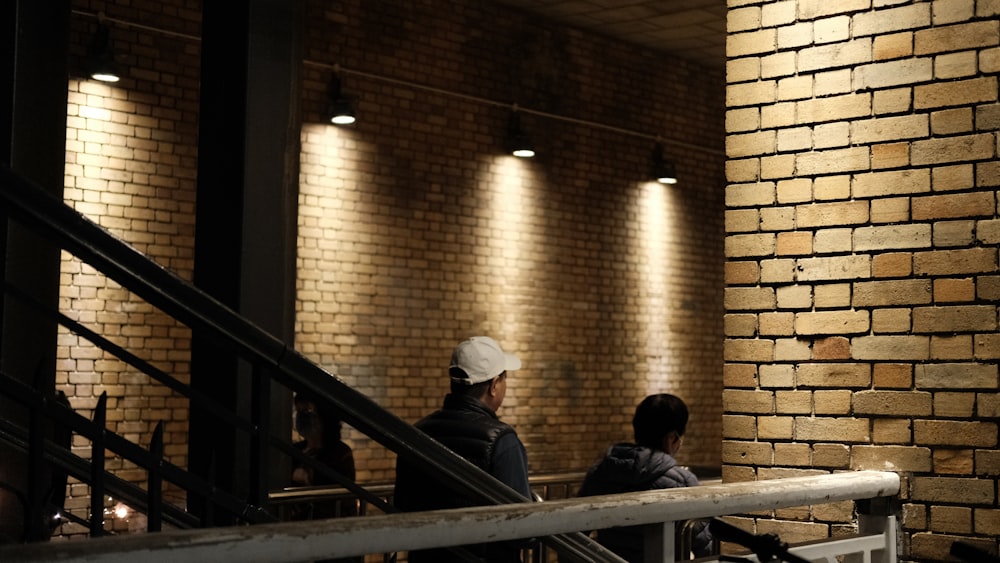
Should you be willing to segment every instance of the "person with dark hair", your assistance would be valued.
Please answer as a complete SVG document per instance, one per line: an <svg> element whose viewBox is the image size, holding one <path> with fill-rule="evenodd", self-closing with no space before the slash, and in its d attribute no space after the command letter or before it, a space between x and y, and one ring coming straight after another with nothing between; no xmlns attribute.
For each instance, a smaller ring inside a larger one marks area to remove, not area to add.
<svg viewBox="0 0 1000 563"><path fill-rule="evenodd" d="M341 476L353 482L357 478L352 448L342 441L342 422L329 405L308 394L299 393L294 397L295 415L295 430L303 439L293 444L307 456L325 465ZM358 515L357 504L353 501L340 502L333 500L311 500L293 505L291 520L311 520ZM296 486L310 486L339 485L336 480L306 464L296 463L292 475L292 483ZM364 557L353 557L321 560L315 563L362 563Z"/></svg>
<svg viewBox="0 0 1000 563"><path fill-rule="evenodd" d="M517 356L505 353L496 341L489 337L476 336L462 342L454 349L449 367L450 393L445 397L442 408L417 422L416 427L527 498L531 499L526 451L513 428L500 420L496 414L506 395L508 373L522 367ZM465 507L481 504L455 491L453 487L418 469L401 457L397 459L394 505L402 511L419 511ZM507 563L520 562L523 542L512 541L463 546L464 550L489 563ZM408 555L411 563L467 561L449 549L414 550Z"/></svg>
<svg viewBox="0 0 1000 563"><path fill-rule="evenodd" d="M679 397L669 394L655 394L646 397L637 407L633 419L634 443L618 443L609 448L603 458L589 469L578 493L580 497L693 486L699 485L699 481L691 471L679 465L674 457L681 448L689 417L687 406ZM597 534L597 541L631 563L642 563L643 559L643 534L641 525L600 530ZM697 557L709 555L714 547L707 521L697 521L693 527L692 550Z"/></svg>
<svg viewBox="0 0 1000 563"><path fill-rule="evenodd" d="M355 465L352 449L341 440L342 422L328 407L314 398L300 393L295 396L295 430L304 439L293 444L308 456L324 464L337 473L353 482L356 477ZM357 515L355 503L345 502L338 510L337 503L333 501L304 502L294 508L291 518L295 520L305 520ZM337 485L336 481L311 467L297 463L293 470L292 484L298 486Z"/></svg>

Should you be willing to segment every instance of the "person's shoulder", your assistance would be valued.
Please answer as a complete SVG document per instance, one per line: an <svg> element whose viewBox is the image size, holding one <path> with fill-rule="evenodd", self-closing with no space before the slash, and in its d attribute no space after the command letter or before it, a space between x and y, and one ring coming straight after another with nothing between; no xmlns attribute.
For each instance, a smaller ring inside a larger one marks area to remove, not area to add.
<svg viewBox="0 0 1000 563"><path fill-rule="evenodd" d="M352 454L352 448L348 444L341 440L339 440L334 443L329 445L328 449L329 449L331 453L338 455L347 454Z"/></svg>
<svg viewBox="0 0 1000 563"><path fill-rule="evenodd" d="M444 409L439 409L423 417L415 422L414 425L415 427L420 428L427 425L432 423L446 414Z"/></svg>
<svg viewBox="0 0 1000 563"><path fill-rule="evenodd" d="M700 484L699 480L691 470L683 466L675 464L663 476L675 484L671 485L675 487L679 486L683 487L688 486L696 486Z"/></svg>
<svg viewBox="0 0 1000 563"><path fill-rule="evenodd" d="M523 444L515 429L509 425L503 424L495 426L498 430L496 439L497 443L504 442L514 444L514 443L523 445Z"/></svg>
<svg viewBox="0 0 1000 563"><path fill-rule="evenodd" d="M516 430L513 426L498 418L490 419L491 423L503 429L509 433L516 435Z"/></svg>
<svg viewBox="0 0 1000 563"><path fill-rule="evenodd" d="M688 480L693 481L697 483L698 479L694 472L686 466L678 465L677 470L683 474Z"/></svg>
<svg viewBox="0 0 1000 563"><path fill-rule="evenodd" d="M610 445L606 451L606 457L631 457L648 456L652 450L648 448L629 442L620 442Z"/></svg>

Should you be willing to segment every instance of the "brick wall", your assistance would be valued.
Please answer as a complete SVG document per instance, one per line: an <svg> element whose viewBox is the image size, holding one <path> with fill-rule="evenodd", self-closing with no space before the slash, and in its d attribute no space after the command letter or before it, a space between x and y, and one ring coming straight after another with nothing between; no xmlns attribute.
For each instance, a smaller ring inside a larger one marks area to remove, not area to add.
<svg viewBox="0 0 1000 563"><path fill-rule="evenodd" d="M515 425L527 446L532 471L583 471L612 442L631 438L630 417L640 398L653 392L677 392L693 407L682 463L718 466L722 424L723 74L578 31L555 27L516 11L475 2L402 2L308 2L302 143L296 347L404 419L413 421L437 407L446 389L445 366L454 343L470 334L490 333L524 360L524 369L513 376L501 415ZM140 7L124 2L80 2L73 18L74 67L68 112L66 200L185 279L192 273L198 106L198 40L200 3L180 0ZM168 421L168 458L183 466L186 454L186 403L67 333L61 338L59 384L84 413L108 390L113 429L146 444L157 419ZM187 378L189 333L148 305L66 256L61 296L64 312L98 329L172 374ZM179 35L110 24L126 78L110 88L83 78L82 55L99 13ZM324 123L331 66L341 64L345 91L358 97L360 122L350 130ZM539 157L526 163L502 156L510 103L565 120L524 112L521 119L536 141ZM392 479L394 456L349 428L361 482ZM668 189L647 181L655 135L662 135L668 157L676 161L681 183ZM120 475L141 482L142 473L118 463Z"/></svg>
<svg viewBox="0 0 1000 563"><path fill-rule="evenodd" d="M166 268L189 280L193 270L195 181L196 176L199 45L196 38L166 35L110 22L112 43L125 74L119 84L107 85L88 78L83 55L97 25L97 14L190 36L200 29L200 9L189 9L184 2L149 3L133 8L129 3L75 2L71 26L71 52L67 123L65 199L70 205ZM187 465L187 401L84 339L61 328L57 356L57 387L66 393L73 407L88 417L102 393L107 393L108 428L147 447L157 422L164 422L165 457L174 464ZM64 252L60 296L61 311L185 383L189 374L190 346L188 329L78 260ZM86 516L90 489L71 480L66 507ZM147 472L118 458L108 460L108 468L124 479L144 484ZM105 526L121 530L130 526L128 519L109 515ZM73 444L78 454L89 458L90 442L78 436ZM67 523L62 533L76 534L80 527Z"/></svg>
<svg viewBox="0 0 1000 563"><path fill-rule="evenodd" d="M903 473L904 560L941 561L957 538L996 551L1000 517L997 496L998 458L998 299L1000 295L997 132L1000 127L997 76L1000 65L1000 5L995 1L896 2L876 0L763 2L730 0L727 78L727 140L724 443L724 479L734 481L839 470L882 469ZM748 517L742 524L761 532L778 530L789 542L825 536L850 527L850 511L815 508Z"/></svg>
<svg viewBox="0 0 1000 563"><path fill-rule="evenodd" d="M379 4L309 2L304 126L302 140L297 347L404 419L412 422L438 408L447 388L446 365L455 342L473 334L488 333L522 358L525 368L511 378L501 416L517 428L527 447L533 472L584 470L612 442L631 438L631 415L637 402L649 392L673 391L688 399L694 412L682 462L717 465L721 432L722 76L714 72L576 31L549 26L522 13L478 2L451 2L445 11L435 2L383 2ZM534 136L538 157L528 162L502 156L510 103L525 108L622 129L627 133L525 113L521 124ZM343 90L358 97L359 122L350 130L325 124L327 86L332 66L340 65ZM667 152L678 164L681 183L668 189L647 182L652 141L626 131L665 136ZM351 432L361 476L391 480L395 457Z"/></svg>

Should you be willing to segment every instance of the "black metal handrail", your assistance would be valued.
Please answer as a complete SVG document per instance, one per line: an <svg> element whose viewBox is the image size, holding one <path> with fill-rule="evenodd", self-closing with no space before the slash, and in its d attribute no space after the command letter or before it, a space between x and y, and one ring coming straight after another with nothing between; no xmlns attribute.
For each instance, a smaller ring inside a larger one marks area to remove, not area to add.
<svg viewBox="0 0 1000 563"><path fill-rule="evenodd" d="M192 404L204 408L206 412L235 427L248 433L255 431L252 424L244 418L239 416L204 394L187 385L84 325L61 312L50 309L32 297L26 292L7 282L3 282L3 291L29 307L38 315L45 317L56 322L73 333L87 340L99 348L172 390L186 397Z"/></svg>
<svg viewBox="0 0 1000 563"><path fill-rule="evenodd" d="M351 491L341 487L325 485L287 487L272 491L268 494L268 505L277 505L314 500L330 500L335 501L356 498ZM576 495L569 492L581 484L585 476L585 472L569 472L556 474L534 475L529 475L529 484L532 490L543 500L550 500L554 498L568 498ZM366 485L366 490L371 493L382 498L386 498L392 495L394 488L394 482L379 482ZM558 487L564 490L564 494L558 497L549 496L548 492L551 487Z"/></svg>
<svg viewBox="0 0 1000 563"><path fill-rule="evenodd" d="M46 444L45 449L51 461L58 462L61 469L74 472L74 477L95 485L103 486L106 481L114 481L103 471L104 449L109 450L155 475L175 484L192 493L201 495L250 523L271 522L277 519L259 507L253 506L224 491L219 490L206 481L169 462L106 428L103 421L106 410L106 392L94 410L95 420L89 420L64 405L48 400L35 390L19 381L0 373L0 394L7 396L32 409L40 412L75 433L90 439L95 450L101 450L88 462L51 443ZM117 494L124 498L128 497L135 507L148 507L148 499L136 493L136 488L118 486ZM103 499L103 493L92 493L91 519L101 517L101 510L93 505ZM180 517L178 513L170 511L177 525L196 524L198 520L192 516ZM11 438L24 436L24 432L5 420L5 429ZM95 527L92 520L91 525L92 534L99 534L100 526ZM16 446L20 443L12 438L9 443Z"/></svg>
<svg viewBox="0 0 1000 563"><path fill-rule="evenodd" d="M276 381L296 391L315 394L330 402L344 421L425 472L436 474L462 492L487 504L501 504L531 501L383 408L369 398L223 304L113 236L83 215L38 187L17 176L8 167L0 167L0 206L8 215L49 239L156 307L194 330L201 331L219 346L231 350L256 365L265 366ZM576 533L550 537L544 540L568 559L578 561L621 561L618 557L583 534Z"/></svg>
<svg viewBox="0 0 1000 563"><path fill-rule="evenodd" d="M77 433L92 440L92 462L77 456L67 448L46 440L44 446L44 458L59 470L91 486L91 519L75 519L71 513L63 511L62 515L90 529L92 535L101 535L99 507L105 487L138 511L147 514L149 531L159 531L162 513L166 511L167 523L180 528L200 527L201 523L197 517L175 506L162 503L160 489L163 480L174 483L192 494L198 494L248 523L268 522L276 519L264 510L216 490L211 484L163 460L162 423L157 425L148 452L105 428L106 394L102 394L94 411L95 419L91 421L74 412L67 404L48 400L34 389L0 372L0 395L8 396L35 411L41 411L51 419ZM358 486L320 462L306 455L286 441L270 436L270 445L342 486L342 491L377 507L384 512L392 512L393 508L385 502L379 494ZM148 494L138 487L103 470L104 452L106 448L150 472ZM0 440L23 453L29 451L32 437L30 432L4 419L0 419Z"/></svg>
<svg viewBox="0 0 1000 563"><path fill-rule="evenodd" d="M31 308L36 314L44 316L54 321L103 350L188 399L192 405L200 406L211 415L216 417L222 422L227 423L251 436L258 436L261 432L265 433L264 438L268 445L285 454L295 461L347 489L353 494L369 503L377 506L385 512L392 512L392 507L384 503L378 495L372 494L321 462L305 454L285 440L269 434L264 430L256 427L248 421L192 387L179 381L175 378L87 327L58 311L51 310L23 291L9 283L4 282L3 287L4 292ZM152 515L154 519L152 525L157 526L156 516Z"/></svg>

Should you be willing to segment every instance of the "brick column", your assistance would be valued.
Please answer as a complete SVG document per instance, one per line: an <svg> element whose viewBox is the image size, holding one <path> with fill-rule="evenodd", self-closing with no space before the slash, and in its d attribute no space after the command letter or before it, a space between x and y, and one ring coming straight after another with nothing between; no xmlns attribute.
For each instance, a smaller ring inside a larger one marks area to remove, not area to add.
<svg viewBox="0 0 1000 563"><path fill-rule="evenodd" d="M881 0L809 0L766 2L730 0L727 76L726 320L723 465L727 481L762 479L807 473L865 469L893 470L904 474L902 558L918 561L946 559L952 541L963 540L996 551L1000 524L996 481L1000 472L998 362L1000 355L997 302L1000 297L997 131L1000 126L997 73L1000 68L1000 2L979 0L903 3ZM789 542L821 537L854 527L850 506L828 506L758 515L741 523L760 532L776 531Z"/></svg>

